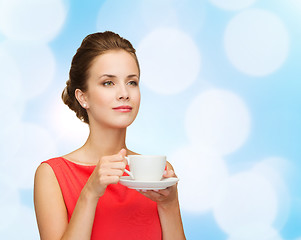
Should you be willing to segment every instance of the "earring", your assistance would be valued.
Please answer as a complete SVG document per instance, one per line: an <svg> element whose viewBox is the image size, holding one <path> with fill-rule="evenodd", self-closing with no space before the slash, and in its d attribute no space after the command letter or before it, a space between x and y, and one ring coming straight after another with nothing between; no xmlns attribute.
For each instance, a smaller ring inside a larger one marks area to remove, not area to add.
<svg viewBox="0 0 301 240"><path fill-rule="evenodd" d="M86 108L87 106L85 102L83 105L83 108Z"/></svg>

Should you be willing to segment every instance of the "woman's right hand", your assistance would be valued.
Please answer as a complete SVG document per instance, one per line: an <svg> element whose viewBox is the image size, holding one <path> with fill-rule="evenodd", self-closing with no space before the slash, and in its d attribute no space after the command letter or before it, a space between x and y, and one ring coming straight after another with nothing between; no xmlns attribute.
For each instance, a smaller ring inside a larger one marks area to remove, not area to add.
<svg viewBox="0 0 301 240"><path fill-rule="evenodd" d="M126 149L121 149L118 154L109 156L105 156L100 159L93 172L89 178L84 188L89 194L97 198L101 197L104 193L106 189L109 184L117 184L120 178L123 174L125 168L127 164L126 155Z"/></svg>

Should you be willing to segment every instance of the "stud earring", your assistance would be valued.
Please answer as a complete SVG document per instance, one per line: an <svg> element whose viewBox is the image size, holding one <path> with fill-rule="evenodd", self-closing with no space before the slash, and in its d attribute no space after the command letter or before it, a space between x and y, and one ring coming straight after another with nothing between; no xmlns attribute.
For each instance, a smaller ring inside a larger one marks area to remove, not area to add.
<svg viewBox="0 0 301 240"><path fill-rule="evenodd" d="M83 108L86 108L87 106L85 102L83 105Z"/></svg>

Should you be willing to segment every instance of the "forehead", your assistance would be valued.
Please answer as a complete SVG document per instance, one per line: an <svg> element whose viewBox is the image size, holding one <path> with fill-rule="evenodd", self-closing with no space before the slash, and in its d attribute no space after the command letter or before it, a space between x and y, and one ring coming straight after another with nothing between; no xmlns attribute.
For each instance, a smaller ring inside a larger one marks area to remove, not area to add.
<svg viewBox="0 0 301 240"><path fill-rule="evenodd" d="M138 75L139 70L135 59L133 55L124 50L110 50L96 57L92 63L90 68L89 71L90 72L90 76L96 74L98 75L104 73L117 74L115 75L121 74L125 74L129 73L132 74L134 73Z"/></svg>

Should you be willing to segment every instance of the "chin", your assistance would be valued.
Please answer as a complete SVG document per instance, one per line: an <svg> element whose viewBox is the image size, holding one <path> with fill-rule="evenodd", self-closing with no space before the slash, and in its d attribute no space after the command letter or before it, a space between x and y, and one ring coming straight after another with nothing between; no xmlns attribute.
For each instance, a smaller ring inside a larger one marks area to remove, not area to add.
<svg viewBox="0 0 301 240"><path fill-rule="evenodd" d="M121 122L111 123L111 127L113 128L122 129L129 127L132 123L134 121L123 121Z"/></svg>

